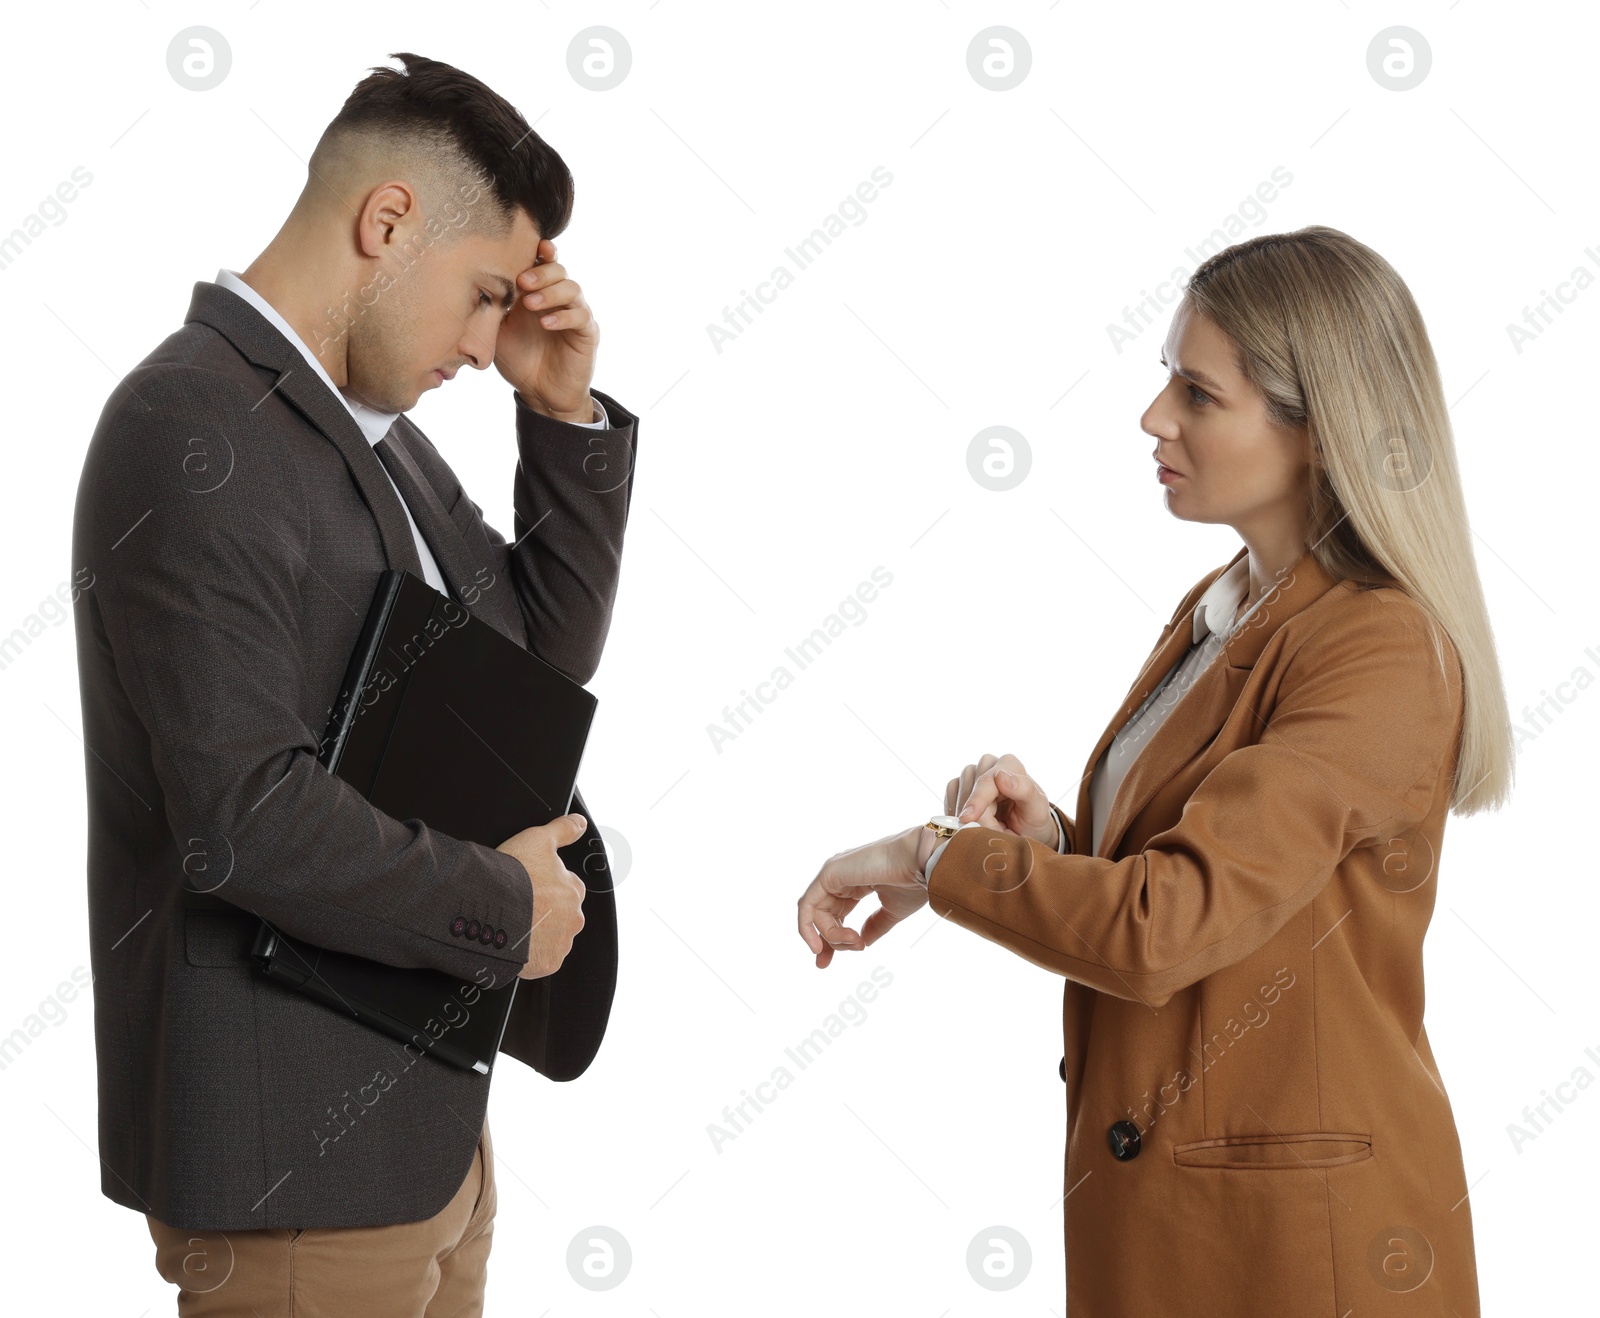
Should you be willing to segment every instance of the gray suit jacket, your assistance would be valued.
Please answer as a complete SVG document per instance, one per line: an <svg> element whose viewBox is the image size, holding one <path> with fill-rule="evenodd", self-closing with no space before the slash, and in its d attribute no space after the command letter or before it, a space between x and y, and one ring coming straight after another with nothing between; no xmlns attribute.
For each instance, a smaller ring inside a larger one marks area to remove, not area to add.
<svg viewBox="0 0 1600 1318"><path fill-rule="evenodd" d="M490 1079L428 1057L262 977L245 960L258 916L306 942L403 967L431 967L479 984L504 983L525 965L534 904L526 870L513 856L384 814L316 762L317 750L381 570L423 572L403 509L378 457L347 411L291 344L244 300L210 282L196 283L186 322L131 371L106 404L84 461L73 522L73 561L93 574L74 605L88 799L88 873L103 1194L181 1229L378 1225L432 1217L465 1180L484 1121ZM397 479L452 591L478 616L581 683L595 672L609 627L631 492L637 418L596 390L615 428L583 429L515 405L518 450L513 544L493 530L428 439L403 415L390 438L404 454ZM560 854L586 882L585 927L557 976L522 983L502 1050L562 1080L580 1072L599 1043L615 982L614 900L596 825L578 796L590 833ZM456 916L512 934L504 949L452 934Z"/></svg>

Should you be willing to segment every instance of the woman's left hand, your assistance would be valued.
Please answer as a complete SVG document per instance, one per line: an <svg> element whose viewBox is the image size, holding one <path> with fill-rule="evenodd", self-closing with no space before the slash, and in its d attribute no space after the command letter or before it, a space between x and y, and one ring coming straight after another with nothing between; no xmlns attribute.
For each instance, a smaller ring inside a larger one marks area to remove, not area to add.
<svg viewBox="0 0 1600 1318"><path fill-rule="evenodd" d="M830 965L834 950L862 950L927 903L927 891L918 878L917 856L920 826L830 856L798 901L799 932L815 955L818 969ZM868 893L876 893L881 907L870 915L859 933L841 922Z"/></svg>

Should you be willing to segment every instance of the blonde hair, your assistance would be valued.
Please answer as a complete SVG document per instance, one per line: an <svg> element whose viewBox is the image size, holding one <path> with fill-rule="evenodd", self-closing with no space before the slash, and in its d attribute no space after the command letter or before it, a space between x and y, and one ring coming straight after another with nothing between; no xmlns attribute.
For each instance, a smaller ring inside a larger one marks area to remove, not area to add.
<svg viewBox="0 0 1600 1318"><path fill-rule="evenodd" d="M1261 235L1216 253L1191 275L1179 315L1198 310L1236 344L1240 370L1263 395L1271 418L1285 426L1306 426L1321 467L1312 467L1308 548L1332 577L1403 590L1453 644L1462 671L1463 717L1450 808L1462 816L1501 806L1508 797L1515 765L1512 725L1473 548L1448 414L1434 355L1419 311L1404 281L1379 254L1335 228L1310 226L1289 233ZM1443 671L1444 653L1436 630L1432 639Z"/></svg>

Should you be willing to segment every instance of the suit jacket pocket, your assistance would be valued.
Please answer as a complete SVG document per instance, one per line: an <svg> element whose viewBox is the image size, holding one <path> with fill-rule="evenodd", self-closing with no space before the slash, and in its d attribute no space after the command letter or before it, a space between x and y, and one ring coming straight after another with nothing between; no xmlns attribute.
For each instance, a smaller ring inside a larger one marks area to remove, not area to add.
<svg viewBox="0 0 1600 1318"><path fill-rule="evenodd" d="M241 966L247 964L259 920L247 912L200 910L186 910L184 914L185 953L188 963L195 966Z"/></svg>
<svg viewBox="0 0 1600 1318"><path fill-rule="evenodd" d="M1372 1158L1370 1134L1337 1132L1310 1132L1286 1134L1254 1134L1213 1138L1173 1146L1173 1157L1176 1164L1187 1167L1238 1169L1297 1169L1330 1167Z"/></svg>

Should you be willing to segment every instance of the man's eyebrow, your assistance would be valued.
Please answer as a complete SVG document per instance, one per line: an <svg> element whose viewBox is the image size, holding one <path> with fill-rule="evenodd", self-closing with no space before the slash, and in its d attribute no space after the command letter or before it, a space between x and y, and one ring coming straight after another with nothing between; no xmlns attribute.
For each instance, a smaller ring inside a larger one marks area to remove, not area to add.
<svg viewBox="0 0 1600 1318"><path fill-rule="evenodd" d="M1187 369L1180 365L1176 367L1168 367L1174 373L1182 378L1189 379L1200 385L1217 393L1225 392L1222 387L1203 373L1192 369ZM1163 351L1160 357L1161 365L1168 366L1167 362Z"/></svg>
<svg viewBox="0 0 1600 1318"><path fill-rule="evenodd" d="M485 271L479 271L480 277L486 281L495 284L500 288L502 295L502 307L504 311L509 312L515 304L516 292L514 282L501 275Z"/></svg>

